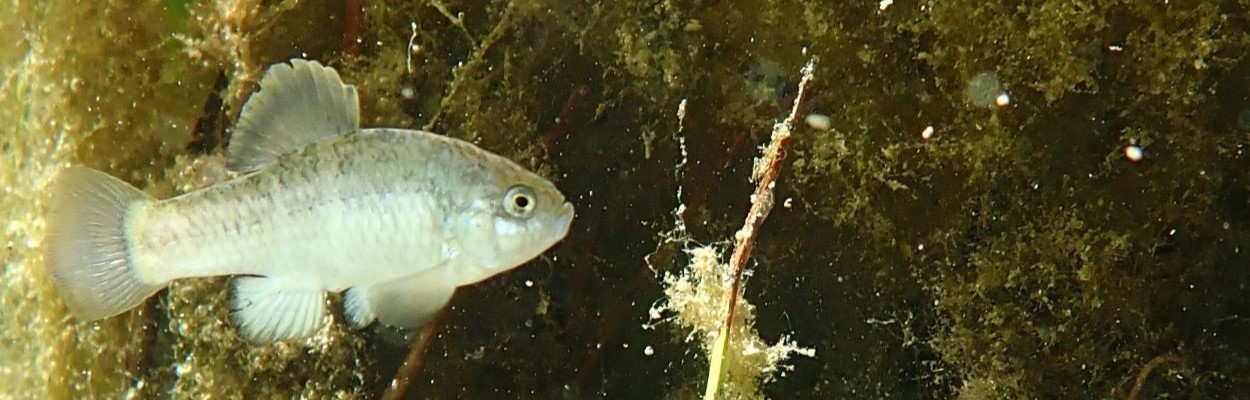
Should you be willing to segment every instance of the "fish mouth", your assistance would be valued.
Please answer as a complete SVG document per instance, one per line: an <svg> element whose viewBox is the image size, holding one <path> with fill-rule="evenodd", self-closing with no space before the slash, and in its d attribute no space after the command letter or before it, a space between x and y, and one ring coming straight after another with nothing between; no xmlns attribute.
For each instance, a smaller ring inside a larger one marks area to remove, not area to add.
<svg viewBox="0 0 1250 400"><path fill-rule="evenodd" d="M574 208L571 203L565 202L557 214L558 215L554 226L556 231L562 237L566 235L570 227L575 214Z"/></svg>

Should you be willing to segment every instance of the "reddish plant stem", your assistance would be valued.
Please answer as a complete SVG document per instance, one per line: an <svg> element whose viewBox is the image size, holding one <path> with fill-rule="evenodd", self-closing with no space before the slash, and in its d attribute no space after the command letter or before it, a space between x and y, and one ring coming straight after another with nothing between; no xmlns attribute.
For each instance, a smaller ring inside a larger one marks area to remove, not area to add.
<svg viewBox="0 0 1250 400"><path fill-rule="evenodd" d="M798 117L798 112L805 93L813 75L814 66L817 60L813 58L803 70L803 76L789 116L782 122L774 125L771 141L764 151L762 158L758 161L752 175L758 184L751 198L752 206L741 229L735 234L735 246L729 263L733 276L730 290L726 292L727 300L727 308L725 313L722 333L730 334L737 304L741 289L741 280L748 259L758 236L758 230L769 214L774 204L773 191L782 166L791 137L791 130Z"/></svg>
<svg viewBox="0 0 1250 400"><path fill-rule="evenodd" d="M1134 400L1138 399L1140 393L1147 379L1150 375L1152 371L1162 364L1169 362L1175 363L1180 365L1184 365L1184 360L1178 355L1174 353L1165 353L1152 358L1139 372L1136 377L1134 384L1126 398L1129 400Z"/></svg>
<svg viewBox="0 0 1250 400"><path fill-rule="evenodd" d="M345 0L345 5L343 21L343 31L341 49L344 54L352 57L359 56L361 52L361 44L363 40L365 21L363 7L364 0Z"/></svg>
<svg viewBox="0 0 1250 400"><path fill-rule="evenodd" d="M546 158L557 140L566 136L574 114L578 107L586 96L589 89L587 85L583 84L578 84L570 93L563 105L555 123L546 130L538 146L534 147L531 157L531 167L535 167Z"/></svg>
<svg viewBox="0 0 1250 400"><path fill-rule="evenodd" d="M441 326L442 319L448 310L445 306L439 313L422 327L418 338L413 344L391 383L381 396L381 400L396 400L406 398L406 394L412 387L422 369L424 352L431 342Z"/></svg>

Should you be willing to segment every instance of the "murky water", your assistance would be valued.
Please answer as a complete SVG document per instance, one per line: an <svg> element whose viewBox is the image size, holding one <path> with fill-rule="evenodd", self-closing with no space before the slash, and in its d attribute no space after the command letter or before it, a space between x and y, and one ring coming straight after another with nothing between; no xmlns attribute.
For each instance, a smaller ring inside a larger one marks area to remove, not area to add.
<svg viewBox="0 0 1250 400"><path fill-rule="evenodd" d="M743 286L761 344L788 343L814 350L814 356L790 355L773 374L742 367L751 349L729 347L727 381L761 390L744 398L1231 398L1250 388L1250 189L1246 110L1250 108L1250 35L1245 5L1234 3L898 2L531 2L179 1L160 2L18 2L0 20L1 49L0 215L5 221L0 314L0 397L25 398L295 398L695 398L703 394L709 361L705 332L691 332L664 296L692 262L685 250L711 245L725 258L750 206L752 161L796 100L801 66L819 57L800 113L828 116L828 130L799 123L775 188L777 205L760 230ZM224 179L221 157L234 118L266 66L294 57L314 58L335 66L360 91L363 125L422 128L464 139L532 167L554 180L579 208L571 235L541 259L460 292L416 352L410 351L421 332L347 328L337 310L314 339L265 345L243 342L229 316L228 278L179 281L134 312L92 324L69 317L42 264L46 187L58 169L83 164L118 175L160 198ZM686 233L673 233L679 204Z"/></svg>

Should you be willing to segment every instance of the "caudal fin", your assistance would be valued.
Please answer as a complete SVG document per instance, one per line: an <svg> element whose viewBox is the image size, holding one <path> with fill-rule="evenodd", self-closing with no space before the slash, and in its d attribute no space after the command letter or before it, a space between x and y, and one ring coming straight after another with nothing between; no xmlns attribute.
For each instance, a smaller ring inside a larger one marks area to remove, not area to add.
<svg viewBox="0 0 1250 400"><path fill-rule="evenodd" d="M45 261L50 277L58 288L70 311L77 317L84 320L96 320L119 314L135 307L164 286L141 281L134 271L127 232L127 216L135 204L149 202L149 196L121 180L100 171L82 167L70 167L59 174L53 183L51 202L46 216Z"/></svg>

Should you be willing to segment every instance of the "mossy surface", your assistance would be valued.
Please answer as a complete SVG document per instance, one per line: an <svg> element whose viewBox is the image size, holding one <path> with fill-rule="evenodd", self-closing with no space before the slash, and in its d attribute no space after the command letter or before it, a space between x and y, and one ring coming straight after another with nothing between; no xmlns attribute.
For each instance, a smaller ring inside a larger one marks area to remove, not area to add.
<svg viewBox="0 0 1250 400"><path fill-rule="evenodd" d="M816 351L816 358L799 357L759 395L774 398L1125 398L1138 386L1140 397L1228 398L1250 387L1250 172L1250 5L1243 2L1031 1L854 2L793 1L527 2L364 2L362 40L354 53L344 51L344 33L355 14L330 1L21 2L0 20L0 37L19 46L0 49L2 146L0 215L7 221L0 298L0 369L0 394L18 397L245 397L376 398L386 389L409 348L405 336L385 328L349 332L336 316L314 340L259 346L241 341L228 319L226 279L178 281L136 312L90 325L68 317L42 266L44 189L57 169L73 163L103 169L164 198L218 179L227 126L267 65L299 55L324 60L359 88L365 125L430 129L476 143L546 173L574 200L579 216L567 240L531 264L459 292L426 352L408 398L694 398L708 360L677 324L652 321L648 312L664 295L660 278L687 265L682 251L658 245L673 226L679 186L689 235L697 243L730 239L747 212L752 160L794 98L800 69L812 56L821 57L803 111L829 115L831 130L797 129L777 190L778 206L762 228L746 290L760 335L771 343L784 336ZM970 78L992 72L1009 95L1010 105L986 108L965 99ZM1136 163L1123 155L1130 144L1145 150ZM679 139L689 148L688 161L679 171ZM688 105L679 135L678 103Z"/></svg>

